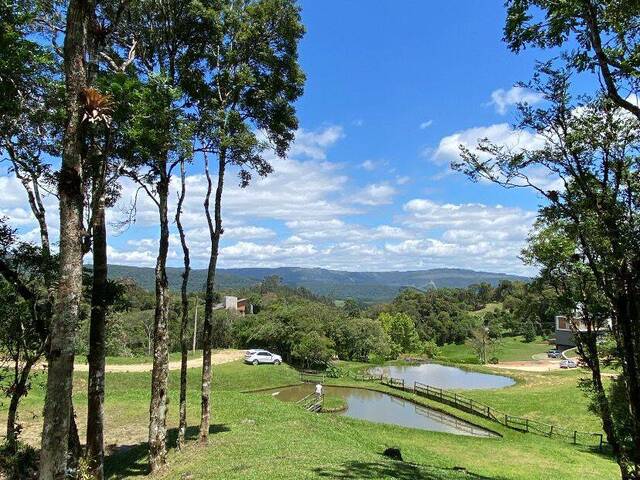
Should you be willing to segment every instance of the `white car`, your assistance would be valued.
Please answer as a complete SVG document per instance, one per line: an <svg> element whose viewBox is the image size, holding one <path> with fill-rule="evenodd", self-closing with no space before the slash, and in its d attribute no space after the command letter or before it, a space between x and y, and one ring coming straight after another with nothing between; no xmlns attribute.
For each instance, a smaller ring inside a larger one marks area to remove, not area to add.
<svg viewBox="0 0 640 480"><path fill-rule="evenodd" d="M562 360L560 364L560 368L577 368L577 364L575 361L568 359L564 359L566 360Z"/></svg>
<svg viewBox="0 0 640 480"><path fill-rule="evenodd" d="M282 363L282 356L275 354L265 350L253 349L247 351L244 358L245 363L256 365L264 363L278 365Z"/></svg>

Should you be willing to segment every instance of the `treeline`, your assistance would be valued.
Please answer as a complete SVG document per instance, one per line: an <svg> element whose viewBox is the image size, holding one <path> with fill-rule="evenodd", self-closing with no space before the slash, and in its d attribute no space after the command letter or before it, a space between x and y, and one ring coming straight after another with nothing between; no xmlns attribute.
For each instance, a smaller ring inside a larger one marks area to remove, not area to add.
<svg viewBox="0 0 640 480"><path fill-rule="evenodd" d="M266 348L282 355L287 362L307 367L323 367L333 358L362 361L378 361L396 358L403 353L437 355L437 347L450 343L462 343L472 338L479 327L487 327L494 338L506 335L523 335L527 341L532 341L536 335L550 333L557 306L554 293L535 284L505 281L494 287L488 284L475 285L462 289L440 289L423 292L413 289L404 289L391 303L367 306L350 299L338 306L330 299L316 295L304 288L283 285L278 277L268 277L258 285L216 293L216 302L226 294L247 298L255 314L243 316L223 309L214 311L212 319L212 345L217 348ZM106 349L108 355L150 355L154 296L130 280L121 280L113 283L113 302L109 309ZM190 319L186 333L193 342L195 326L195 345L199 350L202 346L202 316L196 324L196 308L201 314L203 306L203 293L191 293L188 298ZM170 351L179 352L181 302L174 300L169 303L169 323ZM76 351L86 355L88 344L88 321L83 319Z"/></svg>

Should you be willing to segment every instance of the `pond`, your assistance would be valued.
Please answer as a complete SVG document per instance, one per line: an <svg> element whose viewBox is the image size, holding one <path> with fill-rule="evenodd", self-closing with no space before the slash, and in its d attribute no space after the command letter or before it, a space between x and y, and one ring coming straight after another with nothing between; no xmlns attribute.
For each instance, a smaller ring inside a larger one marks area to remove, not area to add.
<svg viewBox="0 0 640 480"><path fill-rule="evenodd" d="M442 365L434 363L426 363L417 365L393 366L377 367L370 370L370 373L377 375L384 374L394 378L403 378L406 386L413 386L414 382L418 382L436 387L448 389L479 389L502 388L515 384L514 380L508 377L504 376L468 371L455 367Z"/></svg>
<svg viewBox="0 0 640 480"><path fill-rule="evenodd" d="M335 414L378 423L392 424L412 428L470 436L491 437L497 436L491 432L478 427L451 416L381 392L358 388L324 386L325 395L339 396L344 399L347 405L347 409ZM272 395L279 400L292 402L297 401L314 391L315 386L311 384L305 384L260 392Z"/></svg>

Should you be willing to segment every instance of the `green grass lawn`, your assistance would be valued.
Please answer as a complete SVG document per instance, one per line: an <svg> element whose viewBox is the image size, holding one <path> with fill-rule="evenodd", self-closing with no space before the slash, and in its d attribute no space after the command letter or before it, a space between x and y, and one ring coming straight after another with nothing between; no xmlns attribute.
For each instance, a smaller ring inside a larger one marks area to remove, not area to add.
<svg viewBox="0 0 640 480"><path fill-rule="evenodd" d="M544 353L552 347L540 337L530 343L524 342L521 336L505 337L500 340L500 345L496 352L496 356L500 362L532 360L533 354ZM441 360L459 363L477 363L477 358L471 343L468 341L463 344L448 344L441 347Z"/></svg>
<svg viewBox="0 0 640 480"><path fill-rule="evenodd" d="M465 437L365 422L330 414L311 414L294 405L281 402L271 396L241 392L298 383L298 373L286 365L252 367L236 362L214 367L213 377L212 434L209 446L199 446L195 440L199 415L199 369L189 370L188 416L191 441L184 452L170 451L167 470L155 478L168 479L190 478L195 479L316 479L323 478L356 479L534 479L560 478L564 480L616 478L616 465L608 458L583 448L538 436L518 433L468 414L458 413L461 417L501 433L504 437L495 439ZM146 445L150 373L113 373L107 375L106 421L107 444L119 444L119 448L112 450L107 462L108 479L141 478L146 474ZM575 421L576 426L597 426L597 419L586 410L586 403L576 385L576 373L568 375L544 374L518 375L518 385L498 391L476 391L472 395L517 413L532 415L538 410L540 415L566 422ZM42 376L22 405L21 418L25 426L25 438L37 444L40 427L43 391L37 384L41 382ZM86 374L76 374L74 404L82 437L86 412ZM170 374L170 401L168 423L172 440L177 426L178 386L179 372L173 370ZM388 461L380 453L388 446L399 446L407 463ZM454 409L426 401L425 403L449 411ZM460 473L453 467L465 467L471 474ZM335 378L332 383L348 382ZM1 406L0 414L5 412L6 406ZM533 396L527 401L529 391Z"/></svg>
<svg viewBox="0 0 640 480"><path fill-rule="evenodd" d="M497 309L502 307L502 303L487 303L482 309L475 311L469 312L473 315L479 317L486 313L492 313L496 311Z"/></svg>

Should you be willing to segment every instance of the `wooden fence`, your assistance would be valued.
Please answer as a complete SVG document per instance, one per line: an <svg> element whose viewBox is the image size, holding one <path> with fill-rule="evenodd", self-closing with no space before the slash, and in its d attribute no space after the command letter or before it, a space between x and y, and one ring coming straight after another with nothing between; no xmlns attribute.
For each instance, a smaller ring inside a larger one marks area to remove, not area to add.
<svg viewBox="0 0 640 480"><path fill-rule="evenodd" d="M585 445L602 449L606 443L602 433L586 432L572 430L523 417L510 415L483 403L463 396L457 393L448 391L441 388L415 382L413 388L415 394L453 406L457 408L496 422L515 430L542 435L551 438L555 438L575 444Z"/></svg>
<svg viewBox="0 0 640 480"><path fill-rule="evenodd" d="M318 372L304 371L300 371L300 381L306 383L317 383L324 384L325 380L325 374Z"/></svg>
<svg viewBox="0 0 640 480"><path fill-rule="evenodd" d="M378 381L385 385L405 391L443 403L498 423L506 427L523 432L532 433L568 442L577 445L596 447L601 450L607 445L602 433L586 432L573 430L527 418L511 415L481 402L466 397L455 392L417 382L412 386L405 385L404 378L378 377Z"/></svg>

